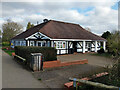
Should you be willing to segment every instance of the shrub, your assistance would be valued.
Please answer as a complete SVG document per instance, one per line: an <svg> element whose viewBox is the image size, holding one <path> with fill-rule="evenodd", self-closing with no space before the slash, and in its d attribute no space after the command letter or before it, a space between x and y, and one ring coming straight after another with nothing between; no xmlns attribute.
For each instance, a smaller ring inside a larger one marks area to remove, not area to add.
<svg viewBox="0 0 120 90"><path fill-rule="evenodd" d="M105 53L104 49L102 48L101 47L99 51L98 49L98 53L100 54Z"/></svg>
<svg viewBox="0 0 120 90"><path fill-rule="evenodd" d="M10 43L8 42L2 42L2 46L10 46Z"/></svg>
<svg viewBox="0 0 120 90"><path fill-rule="evenodd" d="M16 46L15 49L15 54L20 56L26 59L27 61L27 63L29 63L31 59L31 53L42 53L44 58L44 61L52 61L57 60L57 52L55 48L49 47L41 47L29 46L25 47L27 46Z"/></svg>

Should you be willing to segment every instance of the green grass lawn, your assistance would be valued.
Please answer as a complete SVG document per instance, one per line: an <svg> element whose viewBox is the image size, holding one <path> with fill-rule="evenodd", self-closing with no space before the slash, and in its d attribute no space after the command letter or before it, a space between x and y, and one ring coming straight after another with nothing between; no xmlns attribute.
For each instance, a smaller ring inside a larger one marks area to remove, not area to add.
<svg viewBox="0 0 120 90"><path fill-rule="evenodd" d="M12 56L12 53L16 51L12 50L2 49L4 51L11 56Z"/></svg>

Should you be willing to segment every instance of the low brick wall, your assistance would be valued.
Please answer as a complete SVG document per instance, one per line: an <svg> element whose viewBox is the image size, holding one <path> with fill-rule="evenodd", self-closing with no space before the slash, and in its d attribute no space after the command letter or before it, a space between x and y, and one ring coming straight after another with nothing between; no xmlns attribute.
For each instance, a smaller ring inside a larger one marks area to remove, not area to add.
<svg viewBox="0 0 120 90"><path fill-rule="evenodd" d="M78 64L87 64L88 62L88 60L86 59L84 60L80 60L68 62L60 62L60 60L55 61L51 61L43 62L43 68L48 68L57 67L66 66Z"/></svg>
<svg viewBox="0 0 120 90"><path fill-rule="evenodd" d="M55 67L59 67L61 62L59 61L61 60L58 60L54 61L49 61L43 62L43 68L48 68Z"/></svg>

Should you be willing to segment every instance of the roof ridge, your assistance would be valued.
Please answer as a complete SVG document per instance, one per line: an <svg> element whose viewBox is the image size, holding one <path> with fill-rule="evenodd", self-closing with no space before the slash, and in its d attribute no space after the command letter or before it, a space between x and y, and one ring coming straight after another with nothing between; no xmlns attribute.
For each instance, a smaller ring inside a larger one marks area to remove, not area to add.
<svg viewBox="0 0 120 90"><path fill-rule="evenodd" d="M48 20L50 21L62 23L67 24L80 25L78 24L67 22L54 20Z"/></svg>

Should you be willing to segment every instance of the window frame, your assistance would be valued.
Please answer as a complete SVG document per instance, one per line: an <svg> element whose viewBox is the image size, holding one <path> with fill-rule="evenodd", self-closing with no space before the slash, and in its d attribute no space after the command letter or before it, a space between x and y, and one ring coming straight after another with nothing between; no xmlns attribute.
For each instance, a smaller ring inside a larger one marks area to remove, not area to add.
<svg viewBox="0 0 120 90"><path fill-rule="evenodd" d="M32 42L34 47L35 43L36 42L32 41L30 41L30 46L32 46L31 43Z"/></svg>
<svg viewBox="0 0 120 90"><path fill-rule="evenodd" d="M66 41L55 41L54 43L54 47L57 49L66 49ZM56 43L56 47L55 45ZM63 46L64 44L64 48Z"/></svg>
<svg viewBox="0 0 120 90"><path fill-rule="evenodd" d="M40 47L46 47L46 41L40 41L35 42L38 44L36 45L37 47L39 42L41 43L41 45ZM43 43L45 43L45 46L43 46Z"/></svg>

